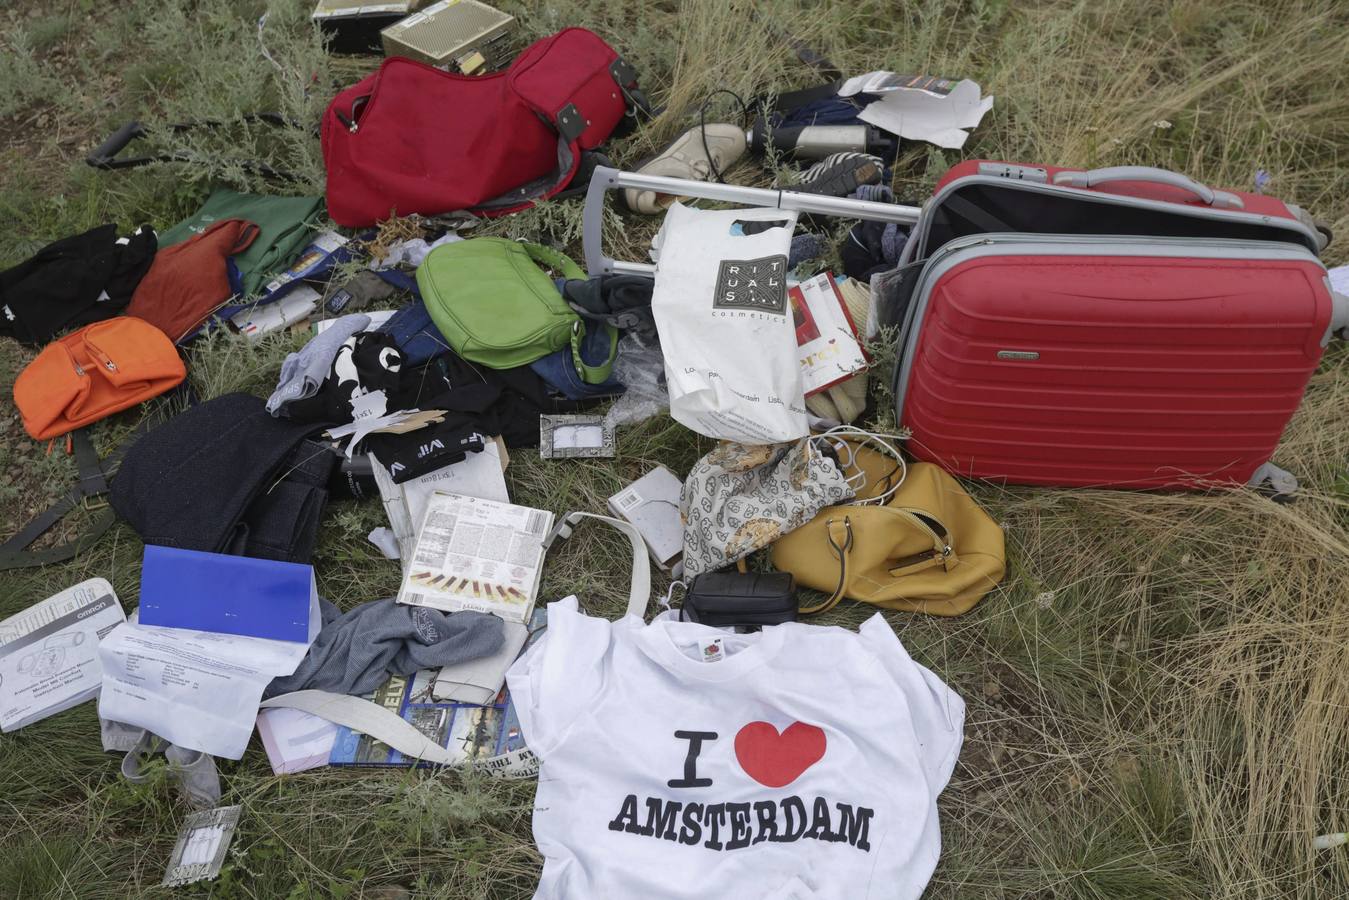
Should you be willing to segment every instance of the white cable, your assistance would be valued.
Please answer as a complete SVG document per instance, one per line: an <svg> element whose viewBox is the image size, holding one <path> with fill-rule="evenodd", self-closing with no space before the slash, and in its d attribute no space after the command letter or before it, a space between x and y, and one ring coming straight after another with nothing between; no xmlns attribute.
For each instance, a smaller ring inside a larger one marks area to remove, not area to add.
<svg viewBox="0 0 1349 900"><path fill-rule="evenodd" d="M839 440L830 442L840 454L840 465L845 472L851 468L857 468L856 472L845 477L856 493L860 493L867 486L867 475L857 463L857 447L843 439L851 437L856 444L871 444L877 446L896 461L899 473L897 480L883 493L874 497L851 501L855 505L882 505L899 490L907 476L907 465L901 453L890 441L901 442L906 438L898 435L870 432L852 425L838 425L823 432L817 437Z"/></svg>
<svg viewBox="0 0 1349 900"><path fill-rule="evenodd" d="M280 72L284 75L286 71L269 52L263 38L263 32L268 17L268 13L263 13L258 20L257 25L257 35L262 55L272 65Z"/></svg>

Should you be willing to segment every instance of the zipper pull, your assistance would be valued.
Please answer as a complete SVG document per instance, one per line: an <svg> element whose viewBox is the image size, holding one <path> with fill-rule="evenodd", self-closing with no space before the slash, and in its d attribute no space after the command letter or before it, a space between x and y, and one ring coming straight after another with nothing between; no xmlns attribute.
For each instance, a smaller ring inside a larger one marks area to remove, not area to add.
<svg viewBox="0 0 1349 900"><path fill-rule="evenodd" d="M78 361L74 362L74 367L75 371L78 376L85 376L85 371Z"/></svg>
<svg viewBox="0 0 1349 900"><path fill-rule="evenodd" d="M358 126L355 121L342 114L341 111L334 109L333 112L337 117L346 127L349 133L354 134L358 132Z"/></svg>
<svg viewBox="0 0 1349 900"><path fill-rule="evenodd" d="M104 366L111 372L117 372L117 365L111 360L109 359L104 361Z"/></svg>

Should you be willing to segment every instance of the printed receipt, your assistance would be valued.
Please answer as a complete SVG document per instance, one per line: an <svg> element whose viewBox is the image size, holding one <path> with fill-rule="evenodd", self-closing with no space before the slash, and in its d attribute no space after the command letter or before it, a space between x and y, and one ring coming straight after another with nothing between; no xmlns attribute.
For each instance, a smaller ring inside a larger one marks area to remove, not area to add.
<svg viewBox="0 0 1349 900"><path fill-rule="evenodd" d="M102 718L144 728L180 746L236 761L243 755L255 722L263 690L273 678L293 673L307 652L309 644L126 623L109 634L98 647L104 677L98 712Z"/></svg>

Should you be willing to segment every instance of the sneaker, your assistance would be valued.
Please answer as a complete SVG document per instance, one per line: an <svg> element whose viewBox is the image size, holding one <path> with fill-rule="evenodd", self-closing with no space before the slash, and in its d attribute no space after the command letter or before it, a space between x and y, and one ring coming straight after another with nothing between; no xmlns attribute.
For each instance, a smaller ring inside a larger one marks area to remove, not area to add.
<svg viewBox="0 0 1349 900"><path fill-rule="evenodd" d="M843 197L850 195L860 186L870 184L879 184L883 177L884 166L881 159L872 155L856 152L840 152L828 156L803 173L799 182L786 188L793 191Z"/></svg>
<svg viewBox="0 0 1349 900"><path fill-rule="evenodd" d="M723 173L743 155L746 149L746 136L743 128L730 124L707 124L706 129L706 151L704 145L703 128L694 126L653 158L635 170L641 174L707 181L713 174L713 162L716 170ZM676 196L627 188L623 194L628 208L634 212L647 215L659 214L674 202ZM707 150L713 158L709 162Z"/></svg>

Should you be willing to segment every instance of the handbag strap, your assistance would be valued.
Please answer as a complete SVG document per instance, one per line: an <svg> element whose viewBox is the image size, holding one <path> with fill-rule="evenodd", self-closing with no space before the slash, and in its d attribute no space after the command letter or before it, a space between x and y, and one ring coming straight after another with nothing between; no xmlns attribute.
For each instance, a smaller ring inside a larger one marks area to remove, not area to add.
<svg viewBox="0 0 1349 900"><path fill-rule="evenodd" d="M616 328L610 324L603 325L608 335L610 348L606 361L593 366L585 362L581 351L586 335L586 326L579 318L573 325L570 341L573 364L585 384L597 385L603 383L610 377L618 352L619 335Z"/></svg>
<svg viewBox="0 0 1349 900"><path fill-rule="evenodd" d="M580 266L564 253L542 245L526 241L518 241L521 246L536 263L556 271L558 276L569 280L574 279L585 280L587 276Z"/></svg>
<svg viewBox="0 0 1349 900"><path fill-rule="evenodd" d="M94 505L88 502L109 492L109 482L125 454L138 439L161 421L161 415L145 415L118 448L101 462L89 436L89 426L69 433L70 444L78 469L78 480L68 493L30 521L18 532L0 545L0 571L34 567L68 561L97 542L116 520L115 512L103 500ZM80 536L61 545L41 550L27 550L29 546L73 510L81 505L103 511ZM185 396L189 404L195 405L198 398L186 378L172 393Z"/></svg>
<svg viewBox="0 0 1349 900"><path fill-rule="evenodd" d="M557 539L568 539L576 526L584 517L607 523L625 534L628 538L631 546L632 562L629 599L625 615L631 615L643 620L651 594L650 563L641 534L633 524L612 517L577 511L565 513L542 543L545 553Z"/></svg>
<svg viewBox="0 0 1349 900"><path fill-rule="evenodd" d="M845 515L842 519L830 518L826 521L826 535L832 553L839 561L839 578L836 588L830 597L820 603L798 609L801 615L813 615L825 612L835 607L845 594L851 578L850 556L853 545L853 533L850 517Z"/></svg>

